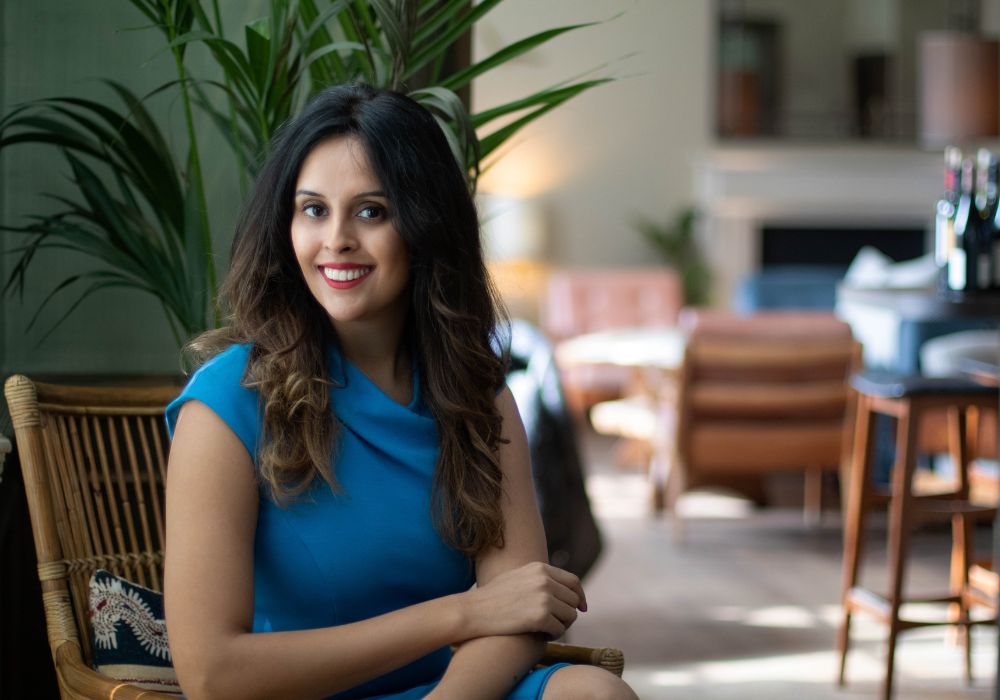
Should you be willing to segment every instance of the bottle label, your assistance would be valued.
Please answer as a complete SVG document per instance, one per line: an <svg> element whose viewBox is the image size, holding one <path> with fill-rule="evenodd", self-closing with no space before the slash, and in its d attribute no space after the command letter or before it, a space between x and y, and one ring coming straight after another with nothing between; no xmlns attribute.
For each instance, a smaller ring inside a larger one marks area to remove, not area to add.
<svg viewBox="0 0 1000 700"><path fill-rule="evenodd" d="M935 233L935 259L940 268L946 266L949 258L950 252L954 245L954 223L947 215L939 210L936 220Z"/></svg>
<svg viewBox="0 0 1000 700"><path fill-rule="evenodd" d="M965 291L966 287L966 252L962 248L956 247L951 252L948 267L948 287L953 290L960 291Z"/></svg>

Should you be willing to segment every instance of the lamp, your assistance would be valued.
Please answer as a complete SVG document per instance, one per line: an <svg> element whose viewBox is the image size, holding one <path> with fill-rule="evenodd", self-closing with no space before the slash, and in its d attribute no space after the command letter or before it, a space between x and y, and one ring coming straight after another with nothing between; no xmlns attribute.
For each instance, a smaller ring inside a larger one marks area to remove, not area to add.
<svg viewBox="0 0 1000 700"><path fill-rule="evenodd" d="M543 293L547 275L546 257L548 240L547 214L540 200L480 193L477 198L482 226L487 263L494 282L512 316L537 322L539 302Z"/></svg>
<svg viewBox="0 0 1000 700"><path fill-rule="evenodd" d="M1000 111L998 107L998 94L1000 79L998 75L998 41L972 33L964 32L926 32L920 38L920 133L923 144L931 149L952 145L971 145L974 140L997 136Z"/></svg>

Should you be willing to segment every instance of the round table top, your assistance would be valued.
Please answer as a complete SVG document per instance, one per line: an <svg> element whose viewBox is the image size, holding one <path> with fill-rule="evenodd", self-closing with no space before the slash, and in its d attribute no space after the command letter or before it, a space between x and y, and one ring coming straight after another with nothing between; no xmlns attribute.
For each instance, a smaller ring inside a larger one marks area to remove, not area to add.
<svg viewBox="0 0 1000 700"><path fill-rule="evenodd" d="M675 326L613 329L578 336L559 342L555 349L557 361L564 367L579 365L608 364L629 367L650 367L673 370L681 367L684 355L686 334Z"/></svg>

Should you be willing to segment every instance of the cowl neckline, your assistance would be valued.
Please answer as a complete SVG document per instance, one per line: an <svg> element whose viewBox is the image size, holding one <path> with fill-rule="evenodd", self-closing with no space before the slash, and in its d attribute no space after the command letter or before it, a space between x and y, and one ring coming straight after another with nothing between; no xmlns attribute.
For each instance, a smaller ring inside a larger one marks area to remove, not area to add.
<svg viewBox="0 0 1000 700"><path fill-rule="evenodd" d="M343 356L335 345L329 350L329 374L332 384L330 391L333 411L344 426L364 441L384 452L392 453L403 461L409 461L403 456L413 451L436 450L438 439L435 422L422 398L421 384L416 362L413 363L412 378L413 394L408 405L402 405L390 397L361 370Z"/></svg>

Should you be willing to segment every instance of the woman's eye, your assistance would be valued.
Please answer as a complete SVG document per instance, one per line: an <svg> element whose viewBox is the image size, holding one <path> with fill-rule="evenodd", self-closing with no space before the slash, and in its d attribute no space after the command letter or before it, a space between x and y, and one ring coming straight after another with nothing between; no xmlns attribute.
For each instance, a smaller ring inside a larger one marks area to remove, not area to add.
<svg viewBox="0 0 1000 700"><path fill-rule="evenodd" d="M377 220L383 218L385 214L385 208L376 204L370 204L365 206L358 212L358 216L364 219Z"/></svg>
<svg viewBox="0 0 1000 700"><path fill-rule="evenodd" d="M317 203L308 203L302 209L303 213L312 218L319 218L325 215L326 209L321 205Z"/></svg>

